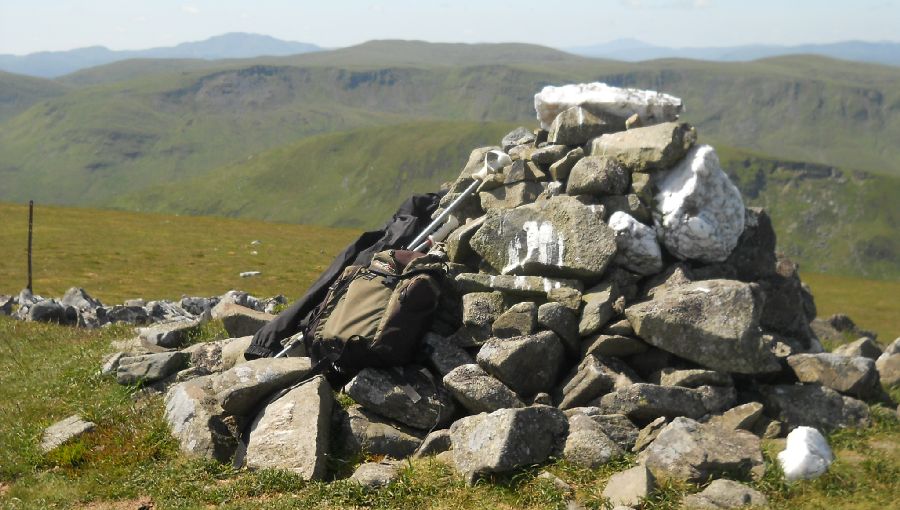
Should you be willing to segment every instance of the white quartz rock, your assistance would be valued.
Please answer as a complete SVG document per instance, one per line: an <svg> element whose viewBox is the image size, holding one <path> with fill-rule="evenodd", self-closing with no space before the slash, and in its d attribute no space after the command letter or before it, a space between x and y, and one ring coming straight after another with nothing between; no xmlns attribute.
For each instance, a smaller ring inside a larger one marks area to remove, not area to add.
<svg viewBox="0 0 900 510"><path fill-rule="evenodd" d="M723 262L735 247L744 228L745 214L741 194L722 170L714 149L708 145L693 147L680 163L663 175L658 184L659 193L655 197L658 207L654 212L654 221L659 239L671 254L681 259L694 259L706 262Z"/></svg>
<svg viewBox="0 0 900 510"><path fill-rule="evenodd" d="M655 231L650 227L641 223L625 212L617 211L609 218L609 226L615 231L617 248L616 263L636 273L646 275L654 274L662 270L662 262L661 251L657 240Z"/></svg>
<svg viewBox="0 0 900 510"><path fill-rule="evenodd" d="M788 434L786 448L776 456L784 473L786 480L791 481L816 478L826 472L834 460L834 456L826 440L819 431L812 427L800 426Z"/></svg>
<svg viewBox="0 0 900 510"><path fill-rule="evenodd" d="M547 86L535 95L534 104L542 129L548 129L558 114L574 106L581 106L592 112L604 112L625 118L637 113L645 126L677 119L678 115L683 109L682 99L655 91L613 87L600 82L582 84L572 84L561 86Z"/></svg>

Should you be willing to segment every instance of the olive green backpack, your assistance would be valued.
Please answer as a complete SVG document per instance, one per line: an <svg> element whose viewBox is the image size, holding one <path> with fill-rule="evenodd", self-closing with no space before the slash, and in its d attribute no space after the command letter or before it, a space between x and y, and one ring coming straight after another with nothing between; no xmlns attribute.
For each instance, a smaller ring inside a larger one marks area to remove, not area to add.
<svg viewBox="0 0 900 510"><path fill-rule="evenodd" d="M368 266L349 266L330 287L323 302L315 309L307 323L304 340L307 352L314 363L331 363L331 369L350 376L365 367L380 367L406 365L412 361L417 343L427 327L439 303L441 280L446 274L446 265L432 256L405 250L388 250L377 253Z"/></svg>

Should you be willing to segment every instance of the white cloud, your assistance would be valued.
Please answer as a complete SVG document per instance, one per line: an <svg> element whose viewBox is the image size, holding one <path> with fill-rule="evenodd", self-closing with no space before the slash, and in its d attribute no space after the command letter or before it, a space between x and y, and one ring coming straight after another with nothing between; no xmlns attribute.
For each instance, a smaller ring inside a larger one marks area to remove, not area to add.
<svg viewBox="0 0 900 510"><path fill-rule="evenodd" d="M191 5L181 5L181 10L186 13L193 15L196 15L200 13L200 9L198 7Z"/></svg>

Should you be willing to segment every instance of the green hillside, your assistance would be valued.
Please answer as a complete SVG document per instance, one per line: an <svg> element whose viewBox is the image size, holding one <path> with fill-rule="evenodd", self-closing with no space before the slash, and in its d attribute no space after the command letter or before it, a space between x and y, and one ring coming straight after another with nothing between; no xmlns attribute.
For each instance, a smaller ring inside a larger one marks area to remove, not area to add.
<svg viewBox="0 0 900 510"><path fill-rule="evenodd" d="M39 101L65 94L69 87L50 80L19 75L0 71L0 125L6 120L15 116L24 111Z"/></svg>
<svg viewBox="0 0 900 510"><path fill-rule="evenodd" d="M419 122L386 127L369 128L309 137L292 144L265 152L243 162L216 170L205 176L158 187L120 198L113 203L118 207L145 211L174 212L199 215L239 216L259 219L331 226L375 227L387 220L402 200L413 193L435 191L445 182L458 176L473 148L497 143L515 125L498 123L454 122Z"/></svg>

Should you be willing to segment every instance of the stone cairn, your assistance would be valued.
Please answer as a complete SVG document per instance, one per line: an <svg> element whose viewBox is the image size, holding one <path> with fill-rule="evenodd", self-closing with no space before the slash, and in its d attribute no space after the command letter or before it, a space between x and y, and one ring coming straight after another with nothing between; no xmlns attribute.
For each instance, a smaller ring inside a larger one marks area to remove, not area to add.
<svg viewBox="0 0 900 510"><path fill-rule="evenodd" d="M798 276L797 265L775 253L776 240L770 219L762 209L745 208L739 192L722 170L713 147L699 143L695 128L677 120L682 100L665 94L589 84L546 88L534 97L540 130L517 129L505 136L498 147L475 148L441 205L446 206L470 184L489 150L503 149L513 161L454 212L460 226L442 244L452 275L439 316L420 343L419 365L362 371L342 389L354 403L340 406L323 376L307 377L312 364L304 357L242 361L250 336L177 348L178 340L164 341L166 328L144 330L134 350L111 356L103 369L125 384L142 381L165 391L166 418L185 452L231 462L243 437L247 467L289 469L308 479L330 479L328 458L353 459L365 454L386 460L359 466L352 478L370 487L381 486L397 475L397 459L435 455L453 465L467 481L560 458L581 466L596 467L631 452L637 453L637 466L614 476L603 493L613 504L636 505L662 480L704 482L724 476L757 479L764 469L760 438L782 437L800 425L827 431L869 423L868 401L887 401L881 385L898 383L900 338L885 350L868 337L847 346L839 353L825 353L811 324L816 314L813 298ZM696 506L737 499L755 505L765 504L764 496L736 482L721 479L694 497ZM818 325L822 331L853 327L839 317ZM264 318L232 336L250 335ZM246 316L250 311L232 310L217 316Z"/></svg>

